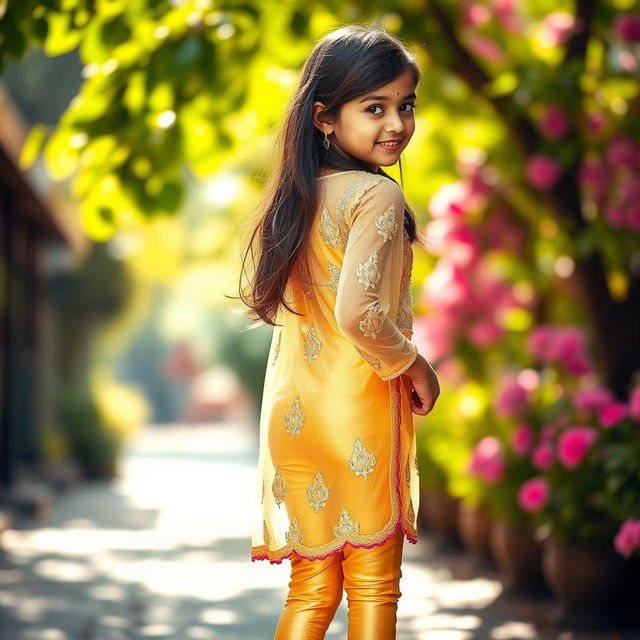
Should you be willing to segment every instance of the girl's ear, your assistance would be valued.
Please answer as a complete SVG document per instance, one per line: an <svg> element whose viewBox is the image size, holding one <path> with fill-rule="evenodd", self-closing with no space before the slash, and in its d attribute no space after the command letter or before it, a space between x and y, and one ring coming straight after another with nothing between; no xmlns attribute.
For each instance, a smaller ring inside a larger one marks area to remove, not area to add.
<svg viewBox="0 0 640 640"><path fill-rule="evenodd" d="M324 114L326 107L321 101L315 101L312 106L313 112L313 123L321 132L330 135L333 131L333 126L331 126L332 120Z"/></svg>

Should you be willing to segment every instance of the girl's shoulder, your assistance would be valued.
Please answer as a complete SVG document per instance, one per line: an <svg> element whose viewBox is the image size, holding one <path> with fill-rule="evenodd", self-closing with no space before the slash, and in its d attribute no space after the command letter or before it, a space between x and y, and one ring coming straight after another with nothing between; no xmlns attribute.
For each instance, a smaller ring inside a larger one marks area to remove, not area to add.
<svg viewBox="0 0 640 640"><path fill-rule="evenodd" d="M403 193L401 186L394 180L387 176L363 170L346 170L322 175L318 176L318 180L322 181L326 187L333 185L340 189L348 188L357 183L363 183L369 185L377 191L389 191L397 195Z"/></svg>

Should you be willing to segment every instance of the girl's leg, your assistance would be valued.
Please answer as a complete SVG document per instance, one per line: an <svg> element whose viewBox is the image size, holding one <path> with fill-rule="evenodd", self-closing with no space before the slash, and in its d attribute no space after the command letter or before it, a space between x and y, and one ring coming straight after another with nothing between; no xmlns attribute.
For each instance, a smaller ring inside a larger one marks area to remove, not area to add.
<svg viewBox="0 0 640 640"><path fill-rule="evenodd" d="M404 536L402 530L398 529L397 534L381 545L370 548L354 548L347 544L343 550L344 587L347 593L348 609L348 640L396 640L396 623L397 601L401 594L399 587Z"/></svg>
<svg viewBox="0 0 640 640"><path fill-rule="evenodd" d="M291 566L291 578L288 595L276 629L274 640L322 640L342 599L343 591L342 553L336 553L322 560L309 560L293 554L290 556Z"/></svg>

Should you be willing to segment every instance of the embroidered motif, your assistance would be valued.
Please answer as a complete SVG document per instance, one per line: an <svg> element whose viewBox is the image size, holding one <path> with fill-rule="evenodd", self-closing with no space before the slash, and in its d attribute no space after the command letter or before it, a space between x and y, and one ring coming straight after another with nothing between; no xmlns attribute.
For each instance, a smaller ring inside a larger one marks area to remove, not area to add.
<svg viewBox="0 0 640 640"><path fill-rule="evenodd" d="M321 236L327 245L334 248L338 247L341 243L341 237L340 230L337 224L333 221L327 208L323 207L320 218L320 222L318 228Z"/></svg>
<svg viewBox="0 0 640 640"><path fill-rule="evenodd" d="M314 325L311 325L308 332L307 337L303 344L303 348L304 356L307 361L310 361L317 358L322 346L322 341L317 336Z"/></svg>
<svg viewBox="0 0 640 640"><path fill-rule="evenodd" d="M297 543L302 543L303 539L303 533L301 529L296 516L294 516L290 522L289 530L285 533L286 540L288 544Z"/></svg>
<svg viewBox="0 0 640 640"><path fill-rule="evenodd" d="M284 421L286 431L294 437L298 435L304 423L305 418L301 411L299 395L295 400L290 410L285 414Z"/></svg>
<svg viewBox="0 0 640 640"><path fill-rule="evenodd" d="M322 474L319 469L315 475L313 482L307 490L306 493L309 504L317 513L319 509L325 505L329 495L330 491L324 482Z"/></svg>
<svg viewBox="0 0 640 640"><path fill-rule="evenodd" d="M329 277L328 286L331 291L336 292L338 291L338 286L340 274L340 269L335 265L329 261L328 263L328 269Z"/></svg>
<svg viewBox="0 0 640 640"><path fill-rule="evenodd" d="M415 514L413 504L411 499L410 498L409 503L407 517L410 523L413 523L415 520Z"/></svg>
<svg viewBox="0 0 640 640"><path fill-rule="evenodd" d="M279 469L280 468L276 468L275 476L272 485L272 492L278 506L283 502L286 496L287 490L287 486Z"/></svg>
<svg viewBox="0 0 640 640"><path fill-rule="evenodd" d="M407 487L410 488L411 481L410 468L410 461L408 456L406 460L405 471L405 482Z"/></svg>
<svg viewBox="0 0 640 640"><path fill-rule="evenodd" d="M367 260L363 263L359 263L356 270L356 274L359 282L363 285L365 291L369 288L373 288L380 278L380 274L377 267L377 252L375 249L369 256Z"/></svg>
<svg viewBox="0 0 640 640"><path fill-rule="evenodd" d="M395 215L395 203L392 202L385 211L376 215L375 222L378 234L382 236L385 242L392 239L397 229L398 224Z"/></svg>
<svg viewBox="0 0 640 640"><path fill-rule="evenodd" d="M360 321L359 326L361 332L363 333L364 337L370 337L375 339L378 334L381 330L383 325L385 315L378 305L378 301L375 301L367 307L367 314L365 318Z"/></svg>
<svg viewBox="0 0 640 640"><path fill-rule="evenodd" d="M269 547L270 543L270 535L268 529L267 524L265 520L263 520L263 535L265 546Z"/></svg>
<svg viewBox="0 0 640 640"><path fill-rule="evenodd" d="M367 191L383 180L383 176L372 174L372 175L355 181L350 183L339 202L338 209L338 218L342 220L349 227L351 219L356 208Z"/></svg>
<svg viewBox="0 0 640 640"><path fill-rule="evenodd" d="M414 457L414 466L419 476L419 468L417 452Z"/></svg>
<svg viewBox="0 0 640 640"><path fill-rule="evenodd" d="M374 453L368 452L363 442L358 438L356 438L354 443L352 456L347 462L350 469L354 471L356 476L361 476L366 479L374 470L373 468L376 462L376 457Z"/></svg>
<svg viewBox="0 0 640 640"><path fill-rule="evenodd" d="M400 287L401 293L397 316L395 324L402 331L412 331L413 323L413 304L411 286L411 275L413 259L413 252L410 240L405 229L403 235L403 266Z"/></svg>
<svg viewBox="0 0 640 640"><path fill-rule="evenodd" d="M277 359L279 354L281 338L282 330L280 329L279 328L277 340L274 350L274 355L272 361L272 366L274 365Z"/></svg>
<svg viewBox="0 0 640 640"><path fill-rule="evenodd" d="M352 521L349 511L343 507L338 525L334 527L333 531L336 536L345 536L351 534L359 534L360 528L359 523Z"/></svg>
<svg viewBox="0 0 640 640"><path fill-rule="evenodd" d="M381 363L379 359L369 354L360 348L356 346L356 349L361 356L366 360L377 370L381 370Z"/></svg>

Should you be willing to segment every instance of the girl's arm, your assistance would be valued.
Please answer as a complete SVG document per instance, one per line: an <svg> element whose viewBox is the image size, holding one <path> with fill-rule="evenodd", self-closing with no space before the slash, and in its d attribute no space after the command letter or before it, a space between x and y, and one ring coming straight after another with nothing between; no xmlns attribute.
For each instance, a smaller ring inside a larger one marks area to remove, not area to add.
<svg viewBox="0 0 640 640"><path fill-rule="evenodd" d="M389 380L405 372L417 358L417 346L402 333L387 315L390 307L390 292L399 289L402 269L403 240L404 196L401 187L391 180L384 178L365 193L346 223L348 227L348 237L339 279L335 308L335 315L338 326L343 335L354 344L360 353L370 364L381 379Z"/></svg>

